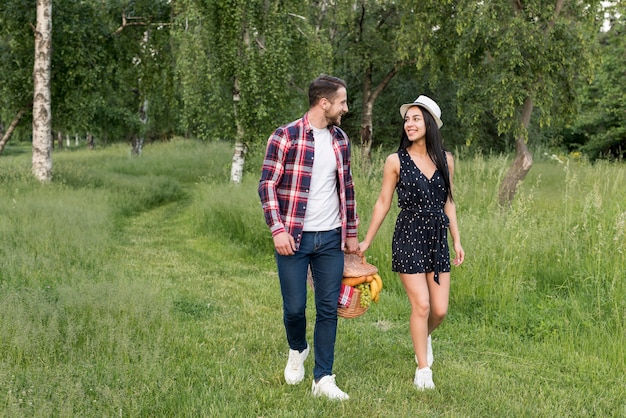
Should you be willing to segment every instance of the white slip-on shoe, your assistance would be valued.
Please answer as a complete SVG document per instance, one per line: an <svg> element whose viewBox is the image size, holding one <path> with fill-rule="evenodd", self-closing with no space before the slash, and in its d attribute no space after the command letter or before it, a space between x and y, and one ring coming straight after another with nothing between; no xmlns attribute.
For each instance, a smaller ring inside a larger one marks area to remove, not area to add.
<svg viewBox="0 0 626 418"><path fill-rule="evenodd" d="M432 379L432 370L428 367L420 369L418 368L415 373L414 384L418 390L432 389L436 388Z"/></svg>
<svg viewBox="0 0 626 418"><path fill-rule="evenodd" d="M304 363L309 353L310 348L308 343L306 349L301 352L294 350L289 349L289 356L287 364L284 371L284 376L287 384L294 385L300 383L304 378L305 372Z"/></svg>
<svg viewBox="0 0 626 418"><path fill-rule="evenodd" d="M330 399L337 400L345 400L349 399L349 395L344 392L338 388L335 382L335 374L331 375L327 375L321 378L317 383L313 380L312 388L312 392L314 396L324 396Z"/></svg>

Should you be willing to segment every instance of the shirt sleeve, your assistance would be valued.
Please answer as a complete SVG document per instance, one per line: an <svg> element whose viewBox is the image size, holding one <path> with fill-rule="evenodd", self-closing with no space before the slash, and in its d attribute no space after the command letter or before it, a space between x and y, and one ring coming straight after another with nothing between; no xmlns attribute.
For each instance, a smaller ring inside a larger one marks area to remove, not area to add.
<svg viewBox="0 0 626 418"><path fill-rule="evenodd" d="M277 193L277 185L279 184L284 173L284 160L287 148L285 135L283 129L278 129L269 137L263 164L261 178L259 182L258 191L264 213L265 220L271 231L273 237L279 233L286 231L280 210L280 204Z"/></svg>

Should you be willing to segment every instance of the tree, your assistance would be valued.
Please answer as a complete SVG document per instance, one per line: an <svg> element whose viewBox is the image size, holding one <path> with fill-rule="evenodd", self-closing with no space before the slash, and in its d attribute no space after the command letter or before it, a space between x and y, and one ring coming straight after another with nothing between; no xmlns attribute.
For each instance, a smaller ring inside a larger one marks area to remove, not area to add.
<svg viewBox="0 0 626 418"><path fill-rule="evenodd" d="M115 119L121 119L127 131L118 134L131 143L133 152L138 155L144 138L168 138L175 131L178 118L174 81L174 53L171 48L172 6L170 0L126 0L121 2L109 1L107 10L109 26L112 48L108 69L109 87L117 101L116 106L118 113L109 116ZM106 132L110 132L110 124L105 120L97 124Z"/></svg>
<svg viewBox="0 0 626 418"><path fill-rule="evenodd" d="M185 30L194 30L207 36L206 44L195 40L196 45L205 48L195 51L196 55L205 54L194 59L206 73L205 80L198 85L208 90L194 96L188 92L183 95L183 99L189 99L203 107L193 110L185 106L186 111L201 112L206 121L197 125L206 126L214 138L233 139L235 143L231 179L235 183L241 179L246 150L249 143L259 144L264 142L276 126L300 115L307 106L303 93L307 84L319 71L326 57L320 48L312 26L306 18L307 2L292 0L280 2L270 2L263 0L216 0L209 2L186 0L185 4L193 6L192 19L184 21L194 27L185 26ZM184 82L199 78L188 72L199 70L189 67L179 68L178 79ZM185 42L194 42L193 38L178 33L177 38ZM179 50L189 48L181 43ZM181 31L180 22L176 30Z"/></svg>
<svg viewBox="0 0 626 418"><path fill-rule="evenodd" d="M473 102L490 109L497 121L498 132L511 134L515 140L515 158L500 185L498 197L500 205L508 206L512 201L519 184L530 170L533 161L532 154L527 146L529 125L534 114L538 117L539 126L549 125L554 117L567 118L574 114L577 82L579 78L590 78L593 72L595 36L599 29L599 1L537 0L515 0L508 3L497 1L487 1L483 3L465 2L459 12L459 18L456 28L462 39L454 57L460 65L459 77L461 88L459 94L463 103ZM476 116L468 114L470 120Z"/></svg>
<svg viewBox="0 0 626 418"><path fill-rule="evenodd" d="M370 161L374 134L373 112L376 101L388 86L392 79L406 66L415 63L414 59L400 54L397 42L402 15L407 11L402 9L403 2L371 0L359 0L354 2L343 3L343 9L336 12L340 23L340 34L332 39L337 58L337 69L348 74L350 84L360 85L360 92L357 96L360 103L360 142L363 161Z"/></svg>
<svg viewBox="0 0 626 418"><path fill-rule="evenodd" d="M86 136L93 139L94 134L105 140L109 139L129 141L147 135L153 137L166 136L176 129L176 119L169 31L170 1L137 0L94 2L75 0L56 0L52 16L54 23L52 36L55 40L51 63L50 87L52 100L51 111L55 116L52 127L58 137L61 133ZM6 0L0 3L0 116L1 120L13 121L2 139L7 142L12 131L19 132L19 117L28 122L33 114L20 111L33 99L32 90L33 81L32 24L36 16L34 7L21 0ZM147 123L142 123L141 111L146 100L151 103Z"/></svg>
<svg viewBox="0 0 626 418"><path fill-rule="evenodd" d="M33 42L33 27L32 23L36 17L36 9L24 2L2 1L0 5L0 120L6 122L11 121L1 140L0 153L22 120L30 122L33 96L33 75L32 71L34 63Z"/></svg>
<svg viewBox="0 0 626 418"><path fill-rule="evenodd" d="M33 76L34 84L33 115L33 153L32 157L33 173L40 182L49 182L52 178L52 163L51 150L52 146L51 123L52 119L51 108L50 80L51 76L52 7L51 0L37 0L37 22L35 30L35 55Z"/></svg>
<svg viewBox="0 0 626 418"><path fill-rule="evenodd" d="M0 134L2 134L0 141L0 153L1 155L7 143L16 127L19 123L27 110L26 108L22 108L18 113L5 132L0 129Z"/></svg>
<svg viewBox="0 0 626 418"><path fill-rule="evenodd" d="M610 29L600 35L600 46L601 60L592 83L586 85L580 90L581 104L581 109L576 120L569 131L566 139L571 147L575 145L593 159L605 157L622 158L626 155L626 71L626 53L626 16L616 13L612 19Z"/></svg>
<svg viewBox="0 0 626 418"><path fill-rule="evenodd" d="M453 74L458 89L457 96L458 111L463 121L470 129L470 142L473 128L482 123L484 113L493 117L500 135L509 135L515 139L515 158L500 185L498 198L501 205L506 206L510 204L520 183L533 165L532 155L527 145L529 125L534 116L539 127L549 125L553 118L566 118L574 115L577 79L591 77L595 60L595 38L600 26L600 0L511 0L507 2L496 0L451 2L446 0L425 6L428 26L409 21L402 33L415 33L420 29L427 32L426 41L417 43L429 63L444 63L447 71ZM413 5L417 11L423 4L417 1ZM451 61L445 62L445 57L451 57Z"/></svg>

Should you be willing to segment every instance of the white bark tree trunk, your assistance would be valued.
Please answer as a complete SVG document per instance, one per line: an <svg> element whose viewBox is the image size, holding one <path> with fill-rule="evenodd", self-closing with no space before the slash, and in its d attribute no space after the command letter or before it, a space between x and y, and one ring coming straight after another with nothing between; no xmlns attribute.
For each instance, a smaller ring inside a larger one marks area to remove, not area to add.
<svg viewBox="0 0 626 418"><path fill-rule="evenodd" d="M1 155L5 146L12 134L12 133L25 113L26 113L27 108L22 108L18 113L14 120L12 121L7 130L2 136L0 140L0 153Z"/></svg>
<svg viewBox="0 0 626 418"><path fill-rule="evenodd" d="M245 162L246 146L243 142L237 141L235 145L235 150L232 161L231 170L231 182L239 184L241 183L243 175L243 170Z"/></svg>
<svg viewBox="0 0 626 418"><path fill-rule="evenodd" d="M33 115L33 139L32 168L34 176L41 182L49 182L52 178L52 163L51 152L52 144L51 121L51 94L50 90L51 58L52 12L52 0L37 0L37 18L35 34L35 54L33 78L34 86Z"/></svg>
<svg viewBox="0 0 626 418"><path fill-rule="evenodd" d="M142 133L134 138L132 142L131 155L136 156L140 156L142 153L145 135L145 129L142 129ZM147 124L148 114L147 116L148 106L148 100L144 100L140 110L140 120L144 126Z"/></svg>
<svg viewBox="0 0 626 418"><path fill-rule="evenodd" d="M236 132L235 149L233 156L231 168L231 182L238 184L240 184L243 177L243 171L245 163L245 155L247 151L247 148L243 140L245 134L244 129L238 116L238 105L240 101L240 92L238 79L235 79L234 86L233 102L237 133Z"/></svg>

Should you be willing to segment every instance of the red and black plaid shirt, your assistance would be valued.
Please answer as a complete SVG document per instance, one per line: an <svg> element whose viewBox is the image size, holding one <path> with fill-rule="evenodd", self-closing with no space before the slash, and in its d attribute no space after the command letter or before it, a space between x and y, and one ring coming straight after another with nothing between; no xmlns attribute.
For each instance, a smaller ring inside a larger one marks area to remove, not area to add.
<svg viewBox="0 0 626 418"><path fill-rule="evenodd" d="M314 135L306 113L302 118L276 129L269 137L258 190L264 212L266 222L273 236L285 231L293 235L298 249L301 240L312 172L314 153ZM337 179L342 225L342 248L344 248L346 237L356 237L359 219L356 210L354 187L350 166L351 145L344 131L335 126L329 126L338 169Z"/></svg>

